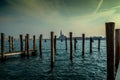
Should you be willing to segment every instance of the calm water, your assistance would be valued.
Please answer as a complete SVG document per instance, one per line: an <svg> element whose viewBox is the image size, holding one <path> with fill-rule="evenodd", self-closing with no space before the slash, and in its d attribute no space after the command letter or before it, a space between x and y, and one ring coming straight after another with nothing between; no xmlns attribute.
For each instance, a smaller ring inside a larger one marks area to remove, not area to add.
<svg viewBox="0 0 120 80"><path fill-rule="evenodd" d="M57 49L58 49L55 56L55 66L53 70L51 70L50 65L50 43L49 39L46 43L43 40L43 58L42 60L39 56L39 50L37 54L37 56L28 58L20 58L20 56L19 55L15 56L7 57L7 61L3 63L1 61L0 64L0 80L106 80L106 47L105 42L103 39L101 42L101 50L100 52L96 51L98 50L97 47L98 45L97 41L94 41L93 46L93 52L91 55L89 52L89 40L86 40L85 47L85 56L83 59L81 53L82 55L81 47L82 41L78 41L77 45L77 49L76 52L74 49L74 55L73 62L70 61L69 56L70 54L69 50L68 51L64 50L65 48L65 42L57 41ZM15 51L18 51L19 49L19 41L15 41ZM8 42L6 42L6 49L4 50L8 51ZM32 50L32 40L30 41L31 43L30 47ZM39 48L38 45L39 45L37 40L37 48ZM68 48L69 48L69 40L68 42Z"/></svg>

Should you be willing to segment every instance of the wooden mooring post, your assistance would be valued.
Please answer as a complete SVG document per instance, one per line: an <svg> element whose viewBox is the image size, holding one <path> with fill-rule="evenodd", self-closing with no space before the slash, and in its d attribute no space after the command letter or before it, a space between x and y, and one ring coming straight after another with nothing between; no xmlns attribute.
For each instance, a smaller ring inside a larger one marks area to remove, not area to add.
<svg viewBox="0 0 120 80"><path fill-rule="evenodd" d="M39 38L39 46L40 56L42 59L42 33Z"/></svg>
<svg viewBox="0 0 120 80"><path fill-rule="evenodd" d="M82 56L84 56L84 51L85 53L84 49L85 51L85 34L82 34Z"/></svg>
<svg viewBox="0 0 120 80"><path fill-rule="evenodd" d="M33 39L33 49L35 52L36 48L36 39L34 34Z"/></svg>
<svg viewBox="0 0 120 80"><path fill-rule="evenodd" d="M25 49L24 47L26 53L27 49L27 36L25 36Z"/></svg>
<svg viewBox="0 0 120 80"><path fill-rule="evenodd" d="M92 53L92 45L93 39L94 38L90 37L90 53Z"/></svg>
<svg viewBox="0 0 120 80"><path fill-rule="evenodd" d="M100 51L100 44L101 38L99 36L98 41L98 51Z"/></svg>
<svg viewBox="0 0 120 80"><path fill-rule="evenodd" d="M51 68L55 67L54 66L54 32L51 32Z"/></svg>
<svg viewBox="0 0 120 80"><path fill-rule="evenodd" d="M35 56L37 51L36 48L36 38L34 34L33 36L33 50L32 55Z"/></svg>
<svg viewBox="0 0 120 80"><path fill-rule="evenodd" d="M11 36L8 37L9 47L9 52L11 52L12 51L11 46Z"/></svg>
<svg viewBox="0 0 120 80"><path fill-rule="evenodd" d="M107 80L115 80L114 67L114 31L115 23L114 22L110 22L105 24L106 26L106 39L107 53Z"/></svg>
<svg viewBox="0 0 120 80"><path fill-rule="evenodd" d="M66 36L65 40L66 52L67 50L67 38Z"/></svg>
<svg viewBox="0 0 120 80"><path fill-rule="evenodd" d="M55 34L54 41L54 48L56 54L56 36Z"/></svg>
<svg viewBox="0 0 120 80"><path fill-rule="evenodd" d="M4 44L5 40L4 42L5 38L5 34L3 33L1 33L1 60L4 61L5 59L5 57L4 52L5 54L4 49L5 51L4 47Z"/></svg>
<svg viewBox="0 0 120 80"><path fill-rule="evenodd" d="M20 36L20 51L23 52L23 37L21 33Z"/></svg>
<svg viewBox="0 0 120 80"><path fill-rule="evenodd" d="M115 67L116 73L118 68L120 57L120 29L116 29L115 32Z"/></svg>
<svg viewBox="0 0 120 80"><path fill-rule="evenodd" d="M23 36L24 35L20 34L20 51L22 52L21 56L25 56L25 52L23 52Z"/></svg>
<svg viewBox="0 0 120 80"><path fill-rule="evenodd" d="M11 43L12 53L14 50L14 37L12 35L11 39Z"/></svg>
<svg viewBox="0 0 120 80"><path fill-rule="evenodd" d="M72 39L72 32L70 32L70 59L72 62L73 58L73 52Z"/></svg>
<svg viewBox="0 0 120 80"><path fill-rule="evenodd" d="M26 43L27 53L27 57L31 56L30 55L29 48L29 34L27 34L26 37Z"/></svg>
<svg viewBox="0 0 120 80"><path fill-rule="evenodd" d="M74 38L74 48L76 51L76 46L77 40L78 39Z"/></svg>

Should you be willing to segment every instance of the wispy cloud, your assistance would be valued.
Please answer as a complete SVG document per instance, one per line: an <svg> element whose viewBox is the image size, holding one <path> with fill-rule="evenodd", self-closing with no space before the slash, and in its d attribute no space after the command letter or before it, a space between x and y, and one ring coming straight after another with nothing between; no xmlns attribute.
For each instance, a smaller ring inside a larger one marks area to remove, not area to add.
<svg viewBox="0 0 120 80"><path fill-rule="evenodd" d="M99 0L98 2L96 1L94 5L94 6L98 5L97 6L96 8L94 7L92 11L89 11L89 13L86 13L86 12L82 15L78 13L78 15L73 16L69 16L63 15L65 10L68 13L70 13L75 14L71 12L76 10L73 9L76 9L82 13L82 10L86 10L88 8L85 8L87 4L87 2L85 6L84 5L76 7L74 7L70 6L73 8L67 7L71 5L69 4L67 4L62 0L50 0L52 1L46 0L7 0L7 1L10 6L8 7L17 13L15 14L19 14L21 15L17 15L17 18L13 16L14 17L0 17L0 22L3 21L3 22L7 21L8 23L11 19L14 23L15 21L15 25L13 24L10 25L13 26L13 25L18 27L23 26L30 29L31 33L34 31L34 33L44 32L48 32L51 30L53 30L57 32L61 29L65 30L67 34L67 32L72 31L76 33L78 35L80 35L80 33L84 33L83 32L89 35L93 34L100 34L104 35L104 23L109 21L113 21L118 23L116 24L119 25L120 18L120 14L116 13L116 12L120 7L119 5L114 7L109 8L111 9L106 8L102 9L103 4L104 0ZM16 18L17 20L21 19L22 22L19 22L19 20L16 24ZM92 3L89 5L91 5L95 2L90 2ZM29 29L25 29L23 30L27 30ZM73 5L72 3L70 4ZM83 1L85 0L81 0ZM90 7L89 9L91 9ZM49 2L46 2L47 1ZM64 8L65 6L65 9ZM36 29L38 30L35 30Z"/></svg>
<svg viewBox="0 0 120 80"><path fill-rule="evenodd" d="M93 12L96 13L97 13L101 6L104 0L100 0L95 11Z"/></svg>
<svg viewBox="0 0 120 80"><path fill-rule="evenodd" d="M6 22L4 23L8 22L12 22L17 21L17 18L8 16L0 16L0 21L1 23Z"/></svg>

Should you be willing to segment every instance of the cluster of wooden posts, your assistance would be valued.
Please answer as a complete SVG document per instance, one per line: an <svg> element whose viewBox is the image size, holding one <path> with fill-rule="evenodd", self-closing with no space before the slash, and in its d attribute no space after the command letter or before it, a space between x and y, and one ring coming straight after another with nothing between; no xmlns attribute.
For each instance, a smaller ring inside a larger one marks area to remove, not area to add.
<svg viewBox="0 0 120 80"><path fill-rule="evenodd" d="M54 66L54 54L55 56L54 51L56 52L56 35L54 38L54 32L51 32L51 68L55 67ZM71 31L69 34L70 38L70 60L73 61L73 43L72 45L73 41L72 43L73 39L73 35ZM84 58L85 50L85 34L82 34L82 55ZM94 38L90 37L90 53L92 53L92 45L93 39ZM99 36L98 41L98 51L100 51L100 42L101 38ZM78 39L74 38L74 50L76 50L76 46L77 40ZM68 49L67 46L67 37L65 40L66 51ZM40 46L40 48L41 49L42 46ZM42 54L42 51L40 50L41 52ZM40 41L41 41L41 40L40 39Z"/></svg>
<svg viewBox="0 0 120 80"><path fill-rule="evenodd" d="M115 77L117 73L118 68L120 68L120 66L117 65L119 65L120 55L120 29L115 29L115 23L113 22L108 22L110 23L106 23L106 39L107 53L107 80L115 80ZM114 33L115 31L115 35Z"/></svg>
<svg viewBox="0 0 120 80"><path fill-rule="evenodd" d="M106 38L107 54L107 80L115 80L115 73L117 73L118 65L119 65L120 55L120 29L115 29L117 30L113 29L115 28L115 24L114 22L110 22L105 24L106 30ZM6 56L20 54L22 57L25 56L29 57L30 56L30 52L32 52L32 55L36 55L37 50L36 47L36 39L34 34L33 39L33 50L30 50L29 45L29 35L28 33L25 37L25 50L23 47L23 35L20 35L20 51L16 52L12 52L14 51L14 47L13 42L14 44L14 38L10 36L9 37L9 52L7 53L5 53L5 48L4 50L5 46L4 44L5 42L5 34L3 33L1 33L1 60L4 61L6 57ZM51 68L55 67L54 66L54 59L55 61L54 57L56 50L56 36L54 36L54 32L51 32ZM70 34L70 59L72 62L73 58L73 43L72 45L73 37L72 32L68 33ZM82 56L84 56L85 52L85 34L82 34ZM39 38L39 48L40 56L42 59L42 33ZM92 53L92 37L90 37L90 53ZM98 51L100 51L100 40L102 39L98 38ZM77 42L76 38L74 38L74 48L76 51L76 42ZM65 40L65 46L66 46L65 50L68 50L67 45L67 37ZM114 36L114 31L115 31L115 35Z"/></svg>
<svg viewBox="0 0 120 80"><path fill-rule="evenodd" d="M4 49L5 47L4 42L5 44L5 34L3 33L1 33L1 56L0 54L2 61L4 61L6 56L14 55L19 54L22 56L26 56L28 57L30 56L30 52L32 52L32 55L36 55L37 50L36 49L36 39L34 34L33 39L33 50L30 50L29 45L30 47L29 40L29 34L26 34L25 39L25 48L23 48L23 35L20 35L20 51L14 52L14 47L13 42L14 44L14 38L10 36L9 37L9 41L8 39L9 43L9 52L6 53ZM54 64L54 51L55 53L57 49L56 47L57 43L56 45L57 39L56 34L54 37L54 32L51 32L51 64ZM72 43L73 39L74 39L74 50L76 50L77 39L72 37L73 36L72 32L68 33L70 34L70 59L72 62L73 58L73 43L72 45L73 41ZM82 56L84 56L85 50L85 34L82 34ZM39 48L40 56L42 59L42 33L39 38ZM93 43L92 37L90 37L90 53L92 53L92 41ZM65 44L66 48L65 47L66 52L68 50L67 46L67 42L68 38L66 36L65 40ZM100 51L100 40L102 39L98 38L98 51Z"/></svg>
<svg viewBox="0 0 120 80"><path fill-rule="evenodd" d="M25 37L25 49L24 51L23 44L23 37L24 36L20 35L20 51L16 51L15 53L14 48L14 38L10 36L9 37L9 41L8 39L9 43L9 52L5 52L5 34L3 33L1 33L1 53L0 57L1 55L1 60L4 61L5 61L6 57L9 56L19 54L23 57L24 56L30 57L28 56L30 56L30 52L33 54L31 55L36 55L37 50L36 49L36 45L35 34L33 37L33 50L30 50L29 45L29 35L28 33ZM25 53L26 53L26 54L25 55Z"/></svg>
<svg viewBox="0 0 120 80"><path fill-rule="evenodd" d="M106 38L107 54L107 80L115 80L115 72L117 72L118 64L119 64L120 54L120 29L116 29L115 32L115 40L114 37L114 31L115 23L111 22L107 23L106 24ZM36 55L37 50L36 47L36 38L34 34L33 39L33 50L30 50L29 38L29 34L26 34L25 39L25 48L22 46L24 45L23 42L23 35L20 35L20 51L15 52L14 49L14 44L13 46L14 40L14 38L10 36L9 37L9 52L6 53L4 47L5 49L5 34L3 33L1 33L1 60L4 61L7 56L19 54L23 57L24 56L30 57L30 53L31 51L32 55ZM57 38L55 34L54 36L54 32L49 33L51 34L51 68L55 67L54 66L54 64L55 58L54 60L56 50L58 49L56 48ZM76 50L76 46L77 40L76 38L73 38L73 35L71 31L69 34L70 38L69 41L70 39L70 59L72 62L73 58L73 39L74 39L74 50ZM82 56L86 55L85 54L85 34L82 34ZM42 59L42 37L43 39L42 33L39 37L39 48L40 56ZM92 44L93 40L91 36L90 38L90 53L92 53ZM100 51L100 46L101 38L98 38L98 51ZM65 50L68 50L67 43L68 38L66 38L65 41ZM114 56L114 50L115 52L115 57ZM115 44L115 48L114 46ZM115 61L113 60L115 59ZM115 62L115 64L113 63ZM114 67L115 66L115 69Z"/></svg>

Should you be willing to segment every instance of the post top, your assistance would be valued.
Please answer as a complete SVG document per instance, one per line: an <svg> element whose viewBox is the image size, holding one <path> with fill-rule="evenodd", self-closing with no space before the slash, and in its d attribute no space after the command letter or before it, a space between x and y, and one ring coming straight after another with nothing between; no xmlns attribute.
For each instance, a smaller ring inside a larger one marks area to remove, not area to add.
<svg viewBox="0 0 120 80"><path fill-rule="evenodd" d="M85 33L81 34L84 35L85 35Z"/></svg>
<svg viewBox="0 0 120 80"><path fill-rule="evenodd" d="M42 36L42 34L39 35Z"/></svg>
<svg viewBox="0 0 120 80"><path fill-rule="evenodd" d="M0 33L3 34L5 33Z"/></svg>
<svg viewBox="0 0 120 80"><path fill-rule="evenodd" d="M106 24L115 24L115 22L106 22Z"/></svg>
<svg viewBox="0 0 120 80"><path fill-rule="evenodd" d="M115 29L116 31L120 31L120 29Z"/></svg>
<svg viewBox="0 0 120 80"><path fill-rule="evenodd" d="M52 30L51 33L54 33Z"/></svg>

